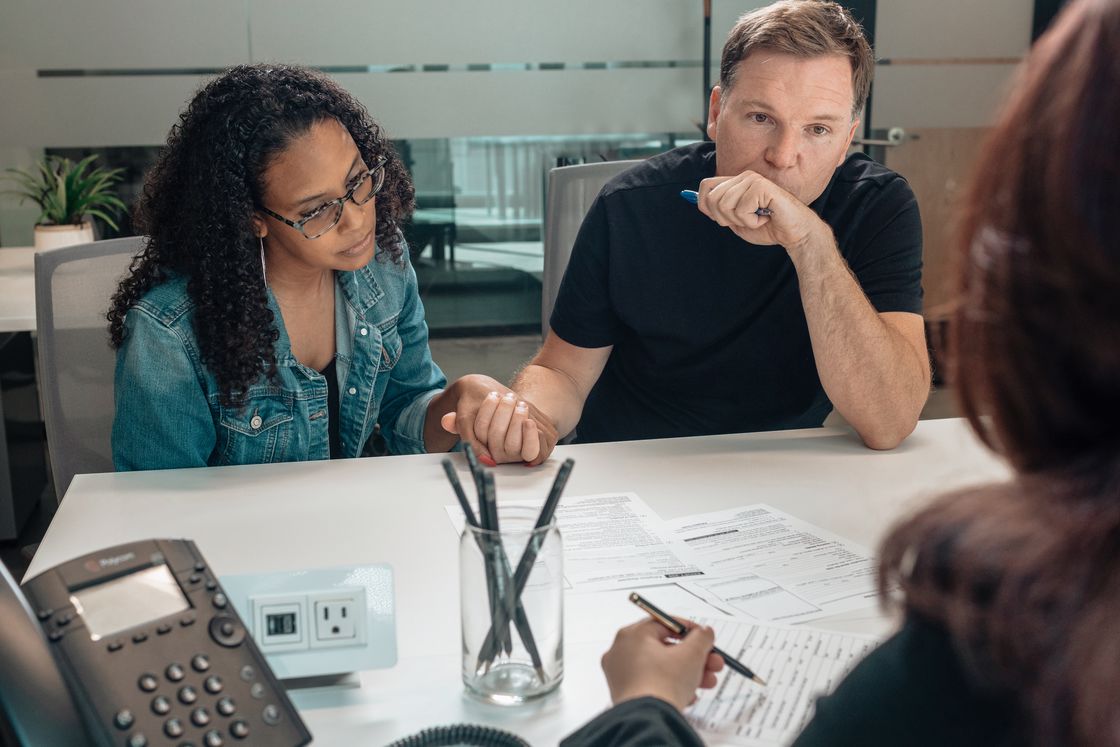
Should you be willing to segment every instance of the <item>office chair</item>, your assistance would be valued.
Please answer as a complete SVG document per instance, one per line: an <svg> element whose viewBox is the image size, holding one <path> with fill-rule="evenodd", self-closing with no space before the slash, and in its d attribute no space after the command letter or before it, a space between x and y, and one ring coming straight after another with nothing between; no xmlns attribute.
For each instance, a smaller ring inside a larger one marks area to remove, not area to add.
<svg viewBox="0 0 1120 747"><path fill-rule="evenodd" d="M115 353L109 345L106 316L112 295L135 255L141 250L146 237L127 237L43 251L35 254L35 281L40 391L54 484L59 503L75 474L112 471L111 432L115 405L114 390Z"/></svg>
<svg viewBox="0 0 1120 747"><path fill-rule="evenodd" d="M583 164L554 168L550 171L544 223L544 263L542 297L542 338L548 334L551 313L578 231L588 210L602 188L610 179L640 162L636 160L619 161Z"/></svg>

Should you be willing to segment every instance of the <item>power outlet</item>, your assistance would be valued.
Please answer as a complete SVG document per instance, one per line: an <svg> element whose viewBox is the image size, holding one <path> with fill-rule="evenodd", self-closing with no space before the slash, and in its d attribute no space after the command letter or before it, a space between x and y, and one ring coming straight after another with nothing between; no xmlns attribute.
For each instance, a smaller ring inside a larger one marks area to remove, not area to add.
<svg viewBox="0 0 1120 747"><path fill-rule="evenodd" d="M363 645L365 641L366 620L365 615L366 607L365 588L341 588L326 592L308 595L308 608L313 620L310 648L338 647Z"/></svg>
<svg viewBox="0 0 1120 747"><path fill-rule="evenodd" d="M280 679L297 679L330 676L393 666L397 659L394 581L391 566L378 564L363 566L342 566L330 568L307 568L258 574L222 576L220 580L230 602L242 616L275 673Z"/></svg>
<svg viewBox="0 0 1120 747"><path fill-rule="evenodd" d="M303 650L308 649L311 637L308 622L308 601L306 596L301 594L293 595L289 594L279 595L256 595L249 597L252 608L253 632L254 639L262 652L267 654Z"/></svg>

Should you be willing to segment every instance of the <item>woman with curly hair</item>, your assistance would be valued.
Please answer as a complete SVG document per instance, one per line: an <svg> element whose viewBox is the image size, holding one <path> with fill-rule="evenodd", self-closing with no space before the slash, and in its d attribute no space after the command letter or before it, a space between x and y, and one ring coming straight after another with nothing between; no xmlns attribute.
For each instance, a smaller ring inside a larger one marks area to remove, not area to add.
<svg viewBox="0 0 1120 747"><path fill-rule="evenodd" d="M406 171L377 124L351 95L320 73L287 65L237 66L203 87L184 110L146 184L136 211L136 226L150 238L116 293L108 316L112 344L118 349L112 458L118 471L368 456L378 429L390 453L447 451L457 439L440 426L440 416L453 411L463 392L508 391L489 377L467 376L449 386L430 354L423 310L401 227L413 208L413 189ZM530 459L536 456L537 429L525 405L509 403L499 424Z"/></svg>

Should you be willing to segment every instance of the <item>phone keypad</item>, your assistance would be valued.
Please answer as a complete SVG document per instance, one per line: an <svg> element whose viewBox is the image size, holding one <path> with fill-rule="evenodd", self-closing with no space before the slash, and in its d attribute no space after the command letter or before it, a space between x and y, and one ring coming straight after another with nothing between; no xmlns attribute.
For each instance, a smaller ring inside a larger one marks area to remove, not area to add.
<svg viewBox="0 0 1120 747"><path fill-rule="evenodd" d="M161 686L161 677L151 672L142 673L137 680L137 686L142 692L155 693L150 702L151 711L158 717L166 717L162 725L163 735L170 739L180 739L193 727L208 730L198 738L202 746L224 745L229 737L239 742L250 736L250 724L237 716L238 708L234 699L224 694L225 684L220 676L206 673L211 669L210 657L203 653L197 653L190 658L190 669L177 662L168 663L163 672L164 680L175 688L172 695L157 692ZM245 664L239 671L240 679L251 683L250 690L254 698L263 699L267 692L262 683L257 680L256 668ZM265 702L261 712L261 719L272 727L280 723L282 712L277 705ZM123 708L115 715L114 724L125 732L137 722L130 709ZM136 732L128 737L126 745L149 744L143 733ZM227 735L214 722L217 717L236 720L227 722ZM176 702L191 708L187 713L173 713ZM212 704L200 701L204 694L219 696ZM204 678L199 682L188 681L191 670Z"/></svg>

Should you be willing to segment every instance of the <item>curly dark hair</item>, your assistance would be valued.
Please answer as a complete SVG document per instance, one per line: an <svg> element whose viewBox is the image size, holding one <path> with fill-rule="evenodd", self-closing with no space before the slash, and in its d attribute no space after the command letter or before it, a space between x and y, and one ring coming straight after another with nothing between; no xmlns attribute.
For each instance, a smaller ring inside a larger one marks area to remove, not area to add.
<svg viewBox="0 0 1120 747"><path fill-rule="evenodd" d="M174 274L187 278L187 291L195 305L194 328L204 365L215 375L224 406L241 406L248 388L264 374L271 379L276 374L273 345L279 334L273 314L269 311L259 252L259 241L251 222L264 194L264 173L275 158L316 123L333 117L348 130L367 165L385 157L385 184L378 194L376 225L377 260L401 263L405 244L400 229L414 207L414 189L405 168L377 123L355 98L323 74L296 66L258 64L234 67L201 88L178 118L157 163L148 174L133 215L137 231L150 237L115 294L107 315L112 347L119 348L124 341L126 312L149 290Z"/></svg>

